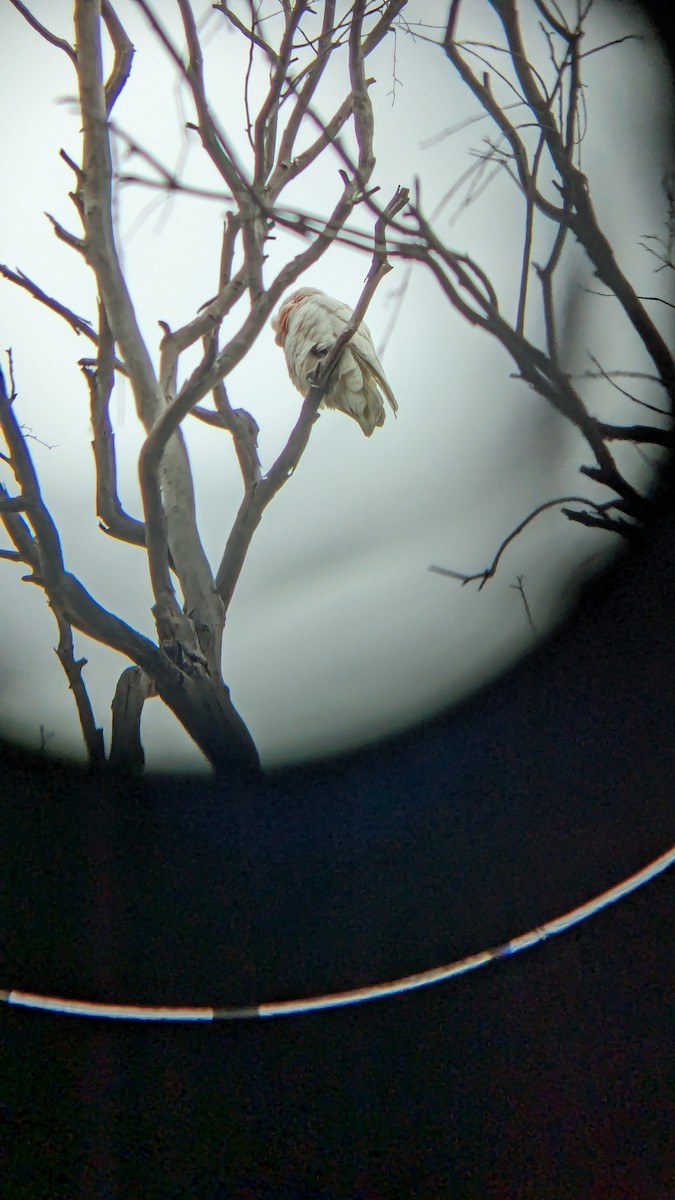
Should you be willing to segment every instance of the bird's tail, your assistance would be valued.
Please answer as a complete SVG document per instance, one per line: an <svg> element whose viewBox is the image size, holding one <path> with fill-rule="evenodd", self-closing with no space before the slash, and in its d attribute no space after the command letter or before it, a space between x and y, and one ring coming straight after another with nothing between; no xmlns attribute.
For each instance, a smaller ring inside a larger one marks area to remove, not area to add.
<svg viewBox="0 0 675 1200"><path fill-rule="evenodd" d="M336 374L323 401L325 407L339 409L356 420L366 437L370 437L376 428L384 425L385 415L384 396L386 396L395 415L398 406L381 370L377 368L370 357L363 354L354 346L346 346L337 368Z"/></svg>
<svg viewBox="0 0 675 1200"><path fill-rule="evenodd" d="M351 351L363 374L364 379L386 396L393 413L395 417L398 410L398 404L379 364L366 357L356 347L350 346Z"/></svg>

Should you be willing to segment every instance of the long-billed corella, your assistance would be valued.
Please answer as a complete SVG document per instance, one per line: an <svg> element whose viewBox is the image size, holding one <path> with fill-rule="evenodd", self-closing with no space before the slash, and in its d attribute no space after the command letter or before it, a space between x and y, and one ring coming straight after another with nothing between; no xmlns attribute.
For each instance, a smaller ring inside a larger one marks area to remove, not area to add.
<svg viewBox="0 0 675 1200"><path fill-rule="evenodd" d="M314 380L314 374L322 359L350 322L353 314L349 306L313 288L305 287L297 290L285 299L272 321L276 344L283 348L291 380L297 389L305 396ZM367 327L362 323L344 349L320 406L341 411L358 422L365 436L370 437L375 429L385 423L385 397L395 416L398 406L376 353L371 335Z"/></svg>

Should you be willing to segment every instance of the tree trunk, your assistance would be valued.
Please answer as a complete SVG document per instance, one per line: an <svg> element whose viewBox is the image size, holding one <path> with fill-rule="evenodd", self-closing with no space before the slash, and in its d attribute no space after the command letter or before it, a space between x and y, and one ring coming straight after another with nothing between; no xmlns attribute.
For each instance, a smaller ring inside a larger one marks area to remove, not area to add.
<svg viewBox="0 0 675 1200"><path fill-rule="evenodd" d="M247 727L231 701L229 689L225 684L211 676L201 663L192 663L188 670L179 670L167 662L167 670L156 674L155 679L158 694L177 717L197 746L201 749L218 776L258 777L260 770L260 762L255 744Z"/></svg>

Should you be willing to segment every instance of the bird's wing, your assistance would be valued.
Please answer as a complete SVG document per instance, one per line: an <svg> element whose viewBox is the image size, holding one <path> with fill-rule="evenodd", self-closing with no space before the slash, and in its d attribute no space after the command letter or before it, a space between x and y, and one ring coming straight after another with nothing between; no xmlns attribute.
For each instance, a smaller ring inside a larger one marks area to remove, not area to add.
<svg viewBox="0 0 675 1200"><path fill-rule="evenodd" d="M351 319L354 311L346 304L323 293L319 293L312 298L318 308L324 311L326 323L333 329L334 337L339 336Z"/></svg>
<svg viewBox="0 0 675 1200"><path fill-rule="evenodd" d="M374 376L379 386L386 397L394 414L398 412L398 404L389 385L380 361L372 348L364 350L357 340L361 331L360 329L350 343L352 354L364 374L370 374Z"/></svg>
<svg viewBox="0 0 675 1200"><path fill-rule="evenodd" d="M367 326L362 323L351 339L349 345L360 368L368 367L380 385L394 413L398 411L398 405L386 378L383 367L377 355L371 333ZM336 339L352 319L353 311L349 306L324 294L320 293L313 298L318 307L324 310L328 318L326 327L331 326Z"/></svg>
<svg viewBox="0 0 675 1200"><path fill-rule="evenodd" d="M310 375L318 361L313 351L315 347L332 344L336 335L326 312L316 304L316 296L310 296L301 301L290 315L284 349L290 376L295 386L302 392L306 392L310 382Z"/></svg>

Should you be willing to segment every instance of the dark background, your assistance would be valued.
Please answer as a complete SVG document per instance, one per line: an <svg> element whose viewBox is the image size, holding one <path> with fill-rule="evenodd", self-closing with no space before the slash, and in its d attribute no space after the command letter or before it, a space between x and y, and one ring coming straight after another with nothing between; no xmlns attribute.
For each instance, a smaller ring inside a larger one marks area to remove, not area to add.
<svg viewBox="0 0 675 1200"><path fill-rule="evenodd" d="M2 747L0 826L0 986L118 1002L236 1004L337 990L425 969L508 939L580 904L648 863L675 841L675 518L671 486L647 543L586 589L576 613L545 647L462 709L359 755L274 775L256 790L189 780L106 781ZM672 871L569 933L478 972L408 995L321 1014L230 1024L152 1026L70 1018L0 1006L3 1194L13 1197L273 1197L366 1200L397 1196L483 1200L670 1200L675 1193L673 1072L674 892ZM670 6L646 5L663 22Z"/></svg>

